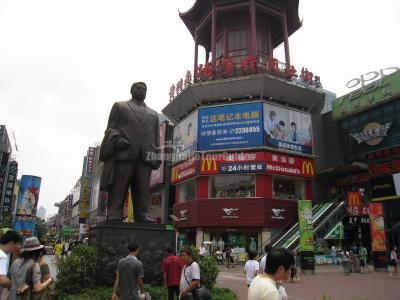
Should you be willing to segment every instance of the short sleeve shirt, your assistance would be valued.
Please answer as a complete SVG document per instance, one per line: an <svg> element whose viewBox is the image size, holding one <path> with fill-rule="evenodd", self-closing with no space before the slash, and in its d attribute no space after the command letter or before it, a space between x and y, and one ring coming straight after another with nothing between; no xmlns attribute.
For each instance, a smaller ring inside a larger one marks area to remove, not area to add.
<svg viewBox="0 0 400 300"><path fill-rule="evenodd" d="M166 274L166 282L167 286L176 286L180 285L181 273L182 273L183 263L180 258L174 255L170 255L164 259L161 269L161 272Z"/></svg>
<svg viewBox="0 0 400 300"><path fill-rule="evenodd" d="M34 263L32 259L26 260L20 258L15 260L11 266L10 270L11 276L11 285L10 289L9 300L16 300L16 289L21 286L28 281L28 273L33 263ZM41 273L39 264L35 262L32 274L32 280L33 284L39 282L41 278Z"/></svg>
<svg viewBox="0 0 400 300"><path fill-rule="evenodd" d="M282 300L281 296L276 285L276 282L272 279L263 275L260 275L255 278L254 279L250 285L248 292L248 300Z"/></svg>
<svg viewBox="0 0 400 300"><path fill-rule="evenodd" d="M137 278L140 277L140 278L144 277L143 264L136 257L132 256L128 256L125 258L120 260L117 267L117 273L119 274L120 284L119 288L120 294L120 298L123 300L136 300L139 290L137 284Z"/></svg>
<svg viewBox="0 0 400 300"><path fill-rule="evenodd" d="M200 270L199 265L195 262L193 262L189 265L185 265L182 271L180 283L180 291L182 291L188 287L194 279L195 280L200 280Z"/></svg>
<svg viewBox="0 0 400 300"><path fill-rule="evenodd" d="M247 284L250 284L254 278L255 277L254 274L256 271L259 271L259 265L258 261L254 260L250 260L246 262L245 267L246 274L247 280Z"/></svg>
<svg viewBox="0 0 400 300"><path fill-rule="evenodd" d="M9 258L6 253L2 250L0 248L0 276L7 276L9 263ZM3 288L0 285L0 296Z"/></svg>

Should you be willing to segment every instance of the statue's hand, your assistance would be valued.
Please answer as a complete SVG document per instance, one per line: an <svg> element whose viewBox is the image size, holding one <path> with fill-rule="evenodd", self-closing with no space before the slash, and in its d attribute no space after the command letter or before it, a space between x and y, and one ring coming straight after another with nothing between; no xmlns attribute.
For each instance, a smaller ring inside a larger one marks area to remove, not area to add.
<svg viewBox="0 0 400 300"><path fill-rule="evenodd" d="M124 150L129 146L129 142L124 138L119 138L117 141L116 146L118 150Z"/></svg>

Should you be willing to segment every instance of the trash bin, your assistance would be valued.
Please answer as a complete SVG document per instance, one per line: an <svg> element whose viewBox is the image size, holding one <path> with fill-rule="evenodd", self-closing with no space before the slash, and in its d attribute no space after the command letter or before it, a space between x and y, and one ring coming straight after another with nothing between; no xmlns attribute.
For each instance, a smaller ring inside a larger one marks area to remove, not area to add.
<svg viewBox="0 0 400 300"><path fill-rule="evenodd" d="M352 272L355 273L361 273L360 262L360 255L353 255L352 260Z"/></svg>

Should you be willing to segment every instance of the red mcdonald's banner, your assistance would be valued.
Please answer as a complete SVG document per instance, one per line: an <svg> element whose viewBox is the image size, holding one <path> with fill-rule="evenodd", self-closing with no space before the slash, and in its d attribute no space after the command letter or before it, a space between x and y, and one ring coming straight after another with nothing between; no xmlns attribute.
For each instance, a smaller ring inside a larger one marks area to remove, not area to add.
<svg viewBox="0 0 400 300"><path fill-rule="evenodd" d="M384 225L383 207L382 203L371 203L369 206L370 223L370 227L372 244L372 252L385 252L386 250L385 232Z"/></svg>

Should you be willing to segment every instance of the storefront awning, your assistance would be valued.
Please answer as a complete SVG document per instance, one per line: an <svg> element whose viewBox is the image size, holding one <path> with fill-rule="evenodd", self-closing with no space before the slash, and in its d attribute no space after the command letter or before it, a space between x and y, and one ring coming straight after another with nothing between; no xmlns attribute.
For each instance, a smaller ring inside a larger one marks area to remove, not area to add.
<svg viewBox="0 0 400 300"><path fill-rule="evenodd" d="M334 226L332 230L328 232L328 234L323 238L326 239L334 239L338 240L343 239L343 224L344 223L340 222L338 224Z"/></svg>

